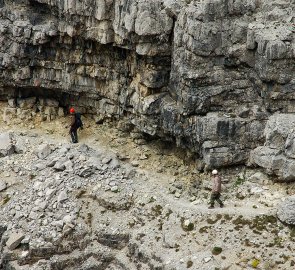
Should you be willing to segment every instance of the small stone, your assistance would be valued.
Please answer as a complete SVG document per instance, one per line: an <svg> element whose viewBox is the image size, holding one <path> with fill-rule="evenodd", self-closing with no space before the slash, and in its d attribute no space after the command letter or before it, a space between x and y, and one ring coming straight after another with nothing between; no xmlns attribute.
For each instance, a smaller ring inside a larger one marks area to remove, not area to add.
<svg viewBox="0 0 295 270"><path fill-rule="evenodd" d="M118 186L112 186L111 189L112 192L118 192Z"/></svg>
<svg viewBox="0 0 295 270"><path fill-rule="evenodd" d="M144 160L149 159L147 158L149 157L144 154L142 154L139 158L140 160Z"/></svg>
<svg viewBox="0 0 295 270"><path fill-rule="evenodd" d="M51 154L52 150L49 144L43 144L39 146L36 151L36 155L39 157L37 158L44 159L49 155Z"/></svg>
<svg viewBox="0 0 295 270"><path fill-rule="evenodd" d="M36 181L33 186L33 189L36 191L42 190L41 189L43 185L43 183L39 181Z"/></svg>
<svg viewBox="0 0 295 270"><path fill-rule="evenodd" d="M9 248L7 249L13 250L19 246L21 242L25 237L25 235L21 232L16 232L12 233L9 237L8 242L7 240L6 245Z"/></svg>
<svg viewBox="0 0 295 270"><path fill-rule="evenodd" d="M174 196L177 198L180 198L181 194L178 192L176 192Z"/></svg>
<svg viewBox="0 0 295 270"><path fill-rule="evenodd" d="M185 220L184 222L184 226L188 227L190 224L190 220Z"/></svg>
<svg viewBox="0 0 295 270"><path fill-rule="evenodd" d="M197 197L193 196L190 198L190 202L192 202L196 200L196 198Z"/></svg>
<svg viewBox="0 0 295 270"><path fill-rule="evenodd" d="M57 201L58 199L58 202L62 202L68 199L67 192L65 191L63 191L59 193L58 197Z"/></svg>
<svg viewBox="0 0 295 270"><path fill-rule="evenodd" d="M250 194L256 194L261 193L265 190L259 187L253 187L252 189L251 187Z"/></svg>
<svg viewBox="0 0 295 270"><path fill-rule="evenodd" d="M0 181L0 192L6 189L7 185L6 182L5 182L1 180Z"/></svg>
<svg viewBox="0 0 295 270"><path fill-rule="evenodd" d="M66 223L72 223L74 219L75 218L71 215L66 215L65 217L64 215L63 222Z"/></svg>
<svg viewBox="0 0 295 270"><path fill-rule="evenodd" d="M204 257L204 262L207 263L213 258L211 257L206 257L205 259Z"/></svg>
<svg viewBox="0 0 295 270"><path fill-rule="evenodd" d="M59 228L62 228L64 223L63 220L58 220L60 221L54 221L50 224L53 226L55 226Z"/></svg>
<svg viewBox="0 0 295 270"><path fill-rule="evenodd" d="M98 191L100 188L101 190L102 185L103 184L99 183L97 185L96 184L92 190L94 193Z"/></svg>
<svg viewBox="0 0 295 270"><path fill-rule="evenodd" d="M24 258L28 256L29 252L30 251L23 251L21 254L21 258Z"/></svg>
<svg viewBox="0 0 295 270"><path fill-rule="evenodd" d="M49 198L50 198L53 193L54 195L55 189L50 189L50 188L46 190L45 193L46 197Z"/></svg>
<svg viewBox="0 0 295 270"><path fill-rule="evenodd" d="M131 162L131 165L134 167L138 167L139 166L139 162L136 160L135 160Z"/></svg>
<svg viewBox="0 0 295 270"><path fill-rule="evenodd" d="M108 157L105 157L102 161L103 164L107 164L111 162L112 158Z"/></svg>

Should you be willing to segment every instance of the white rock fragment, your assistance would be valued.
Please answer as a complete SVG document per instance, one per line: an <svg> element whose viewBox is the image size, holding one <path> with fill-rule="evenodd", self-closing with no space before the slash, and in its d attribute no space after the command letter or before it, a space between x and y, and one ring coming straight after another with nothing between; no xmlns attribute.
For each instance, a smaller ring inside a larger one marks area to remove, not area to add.
<svg viewBox="0 0 295 270"><path fill-rule="evenodd" d="M111 189L112 192L117 192L118 190L118 186L112 186Z"/></svg>
<svg viewBox="0 0 295 270"><path fill-rule="evenodd" d="M0 181L0 192L6 189L7 185L5 181L1 180Z"/></svg>
<svg viewBox="0 0 295 270"><path fill-rule="evenodd" d="M36 150L36 152L35 152L39 159L44 159L49 155L51 154L52 150L49 144L43 144L39 146Z"/></svg>
<svg viewBox="0 0 295 270"><path fill-rule="evenodd" d="M213 258L211 257L206 257L205 259L204 257L204 262L207 263Z"/></svg>
<svg viewBox="0 0 295 270"><path fill-rule="evenodd" d="M58 202L62 202L68 199L68 196L66 191L61 191L58 196Z"/></svg>
<svg viewBox="0 0 295 270"><path fill-rule="evenodd" d="M14 232L12 233L11 233L7 242L6 243L6 247L7 245L8 249L13 250L18 247L21 242L25 237L24 233L20 232Z"/></svg>

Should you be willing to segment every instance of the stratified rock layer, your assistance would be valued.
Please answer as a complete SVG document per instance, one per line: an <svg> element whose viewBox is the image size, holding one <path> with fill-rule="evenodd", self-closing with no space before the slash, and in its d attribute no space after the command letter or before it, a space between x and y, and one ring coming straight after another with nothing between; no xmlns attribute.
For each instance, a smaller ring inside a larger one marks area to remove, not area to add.
<svg viewBox="0 0 295 270"><path fill-rule="evenodd" d="M204 160L208 167L215 167L247 163L251 149L264 144L264 126L269 117L276 112L293 113L295 84L294 1L288 0L248 0L242 1L220 0L187 1L179 0L152 1L134 0L82 0L78 1L34 0L13 1L0 1L0 95L2 99L21 97L55 97L63 108L74 104L81 112L107 117L124 117L143 132L171 139L179 146L188 148ZM15 112L7 110L7 115Z"/></svg>

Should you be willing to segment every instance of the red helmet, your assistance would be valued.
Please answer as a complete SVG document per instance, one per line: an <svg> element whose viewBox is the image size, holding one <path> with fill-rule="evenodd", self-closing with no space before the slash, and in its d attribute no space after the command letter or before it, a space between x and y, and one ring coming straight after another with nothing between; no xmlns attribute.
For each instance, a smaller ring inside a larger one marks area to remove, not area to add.
<svg viewBox="0 0 295 270"><path fill-rule="evenodd" d="M70 109L70 113L75 113L75 110L72 106Z"/></svg>

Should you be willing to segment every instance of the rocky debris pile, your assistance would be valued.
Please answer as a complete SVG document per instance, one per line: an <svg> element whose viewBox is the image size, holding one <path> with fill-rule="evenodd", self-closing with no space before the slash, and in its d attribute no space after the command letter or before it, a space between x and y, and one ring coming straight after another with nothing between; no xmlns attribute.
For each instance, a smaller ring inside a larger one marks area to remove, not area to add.
<svg viewBox="0 0 295 270"><path fill-rule="evenodd" d="M92 149L85 145L76 146L70 145L59 145L44 143L32 149L32 145L37 145L43 141L36 137L23 140L24 136L17 136L17 141L24 141L25 146L30 146L20 155L7 156L2 160L3 164L2 169L8 178L17 177L13 183L8 184L1 179L1 225L5 225L6 231L2 236L2 242L7 244L3 249L1 261L8 261L12 251L21 244L22 248L29 247L28 252L22 252L21 259L28 262L36 251L44 249L51 253L61 245L63 239L70 233L78 237L86 234L89 230L83 220L79 220L79 216L82 205L76 199L90 187L94 187L92 192L99 194L99 190L111 192L120 192L122 199L132 196L132 180L128 177L133 168L121 166L114 154L99 152ZM97 195L100 201L105 201L106 207L113 205L109 198L103 198ZM125 202L117 207L127 207ZM14 184L17 190L11 188ZM46 251L42 256L46 257Z"/></svg>
<svg viewBox="0 0 295 270"><path fill-rule="evenodd" d="M208 201L212 184L208 174L194 174L196 181L189 183L184 176L189 173L186 166L179 167L179 175L172 170L173 176L153 171L145 171L141 169L146 159L138 159L138 167L131 164L134 155L129 144L125 146L129 159L117 152L105 151L100 145L72 144L58 142L49 135L41 137L33 133L17 132L12 134L16 148L23 150L0 158L0 217L0 267L26 270L53 269L71 270L76 269L160 269L177 270L190 268L197 269L233 268L239 270L256 268L286 270L294 264L292 257L294 231L276 218L276 207L287 194L264 173L245 168L223 175L223 190L222 194L225 208L208 209ZM288 221L292 215L290 203L285 212L283 205L279 208L278 216L281 221L288 214ZM165 151L161 151L160 159L165 163ZM149 150L149 162L155 158ZM161 167L161 161L157 161L157 166ZM133 142L137 149L137 142Z"/></svg>

